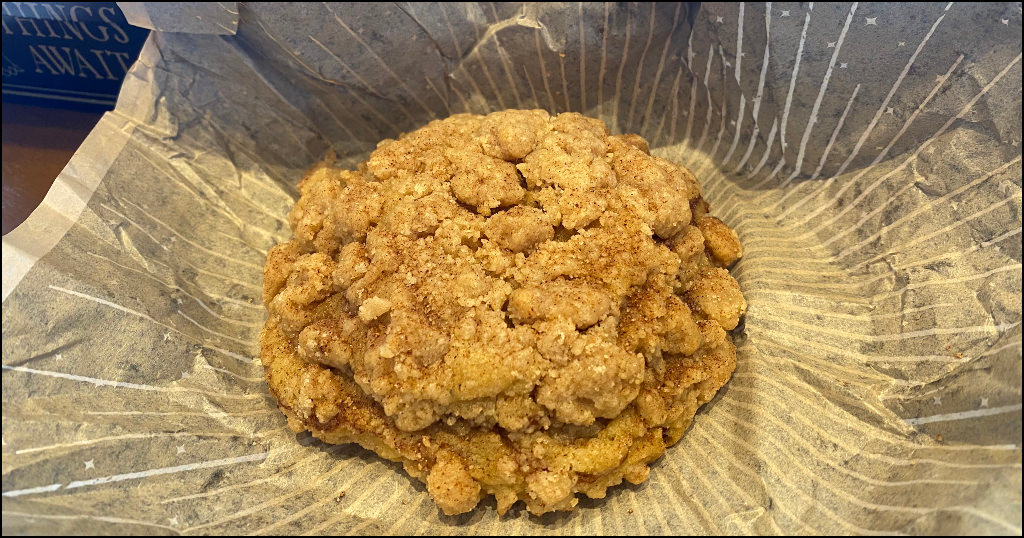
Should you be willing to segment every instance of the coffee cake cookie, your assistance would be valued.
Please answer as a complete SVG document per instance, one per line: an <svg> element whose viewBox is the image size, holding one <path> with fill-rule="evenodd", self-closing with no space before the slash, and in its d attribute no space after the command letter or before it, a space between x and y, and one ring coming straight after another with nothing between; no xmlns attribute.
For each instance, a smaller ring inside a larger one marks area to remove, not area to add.
<svg viewBox="0 0 1024 538"><path fill-rule="evenodd" d="M271 249L264 274L264 302L270 314L260 338L267 383L295 432L307 430L328 443L357 443L388 459L401 462L408 473L426 483L429 493L446 515L471 511L484 496L493 495L502 514L520 499L533 514L573 508L577 491L596 498L624 479L638 484L647 478L649 464L682 436L697 410L726 383L735 366L735 349L727 331L735 328L746 307L738 285L726 269L742 255L736 234L709 213L696 179L687 169L649 154L647 142L637 135L611 136L603 122L570 112L550 117L545 111L508 110L483 116L462 114L433 122L396 140L386 140L355 170L336 169L330 157L309 171L300 184L301 196L289 217L294 238Z"/></svg>

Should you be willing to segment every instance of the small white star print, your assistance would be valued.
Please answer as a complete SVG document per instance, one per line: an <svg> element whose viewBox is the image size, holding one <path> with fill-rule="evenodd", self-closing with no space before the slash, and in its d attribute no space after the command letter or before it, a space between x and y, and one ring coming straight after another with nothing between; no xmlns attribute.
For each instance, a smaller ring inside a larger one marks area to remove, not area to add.
<svg viewBox="0 0 1024 538"><path fill-rule="evenodd" d="M59 361L63 359L62 354L59 353L55 355L55 360Z"/></svg>
<svg viewBox="0 0 1024 538"><path fill-rule="evenodd" d="M188 376L189 375L188 372L182 372L181 375L181 379L186 379Z"/></svg>
<svg viewBox="0 0 1024 538"><path fill-rule="evenodd" d="M84 462L84 465L86 470L92 469L96 468L94 466L94 460L89 460Z"/></svg>
<svg viewBox="0 0 1024 538"><path fill-rule="evenodd" d="M724 64L725 67L731 67L731 63L727 61L725 61Z"/></svg>
<svg viewBox="0 0 1024 538"><path fill-rule="evenodd" d="M866 25L873 25L877 26L877 17L870 17L872 18L865 17L866 21Z"/></svg>
<svg viewBox="0 0 1024 538"><path fill-rule="evenodd" d="M724 22L723 17L719 16L717 16L716 19L716 23L720 23L719 24Z"/></svg>
<svg viewBox="0 0 1024 538"><path fill-rule="evenodd" d="M886 114L893 115L894 113L894 108L892 107L887 107L886 110Z"/></svg>
<svg viewBox="0 0 1024 538"><path fill-rule="evenodd" d="M172 335L170 331L168 331L164 333L163 337L163 341L166 342L170 340Z"/></svg>
<svg viewBox="0 0 1024 538"><path fill-rule="evenodd" d="M942 398L938 396L932 398L934 406L935 405L940 405L942 400Z"/></svg>
<svg viewBox="0 0 1024 538"><path fill-rule="evenodd" d="M741 52L740 55L741 58L744 58L746 56L745 52Z"/></svg>
<svg viewBox="0 0 1024 538"><path fill-rule="evenodd" d="M1009 23L1009 19L1004 19L1006 18L1000 20L1000 21L1003 25L1007 25L1007 27Z"/></svg>
<svg viewBox="0 0 1024 538"><path fill-rule="evenodd" d="M790 11L788 10L784 10L782 11L781 12L781 17L789 17L790 15Z"/></svg>
<svg viewBox="0 0 1024 538"><path fill-rule="evenodd" d="M848 64L846 62L842 62L840 65L840 69L846 69L848 68Z"/></svg>
<svg viewBox="0 0 1024 538"><path fill-rule="evenodd" d="M170 517L172 518L168 518L169 524L172 526L178 526L179 524L177 517Z"/></svg>
<svg viewBox="0 0 1024 538"><path fill-rule="evenodd" d="M185 448L184 445L178 445L176 448L176 454L179 455L184 453L185 452Z"/></svg>
<svg viewBox="0 0 1024 538"><path fill-rule="evenodd" d="M175 236L171 236L168 240L169 242L173 243L177 240Z"/></svg>
<svg viewBox="0 0 1024 538"><path fill-rule="evenodd" d="M835 48L836 46L836 42L828 42L827 44L827 48Z"/></svg>
<svg viewBox="0 0 1024 538"><path fill-rule="evenodd" d="M901 41L899 42L898 43L898 47L904 47L906 46L906 42L905 41Z"/></svg>
<svg viewBox="0 0 1024 538"><path fill-rule="evenodd" d="M734 120L730 120L730 126L734 126L736 125L736 121Z"/></svg>
<svg viewBox="0 0 1024 538"><path fill-rule="evenodd" d="M989 406L989 400L990 399L982 397L980 403L980 407L984 408Z"/></svg>
<svg viewBox="0 0 1024 538"><path fill-rule="evenodd" d="M944 81L946 77L942 75L936 75L935 81L938 82L944 82Z"/></svg>

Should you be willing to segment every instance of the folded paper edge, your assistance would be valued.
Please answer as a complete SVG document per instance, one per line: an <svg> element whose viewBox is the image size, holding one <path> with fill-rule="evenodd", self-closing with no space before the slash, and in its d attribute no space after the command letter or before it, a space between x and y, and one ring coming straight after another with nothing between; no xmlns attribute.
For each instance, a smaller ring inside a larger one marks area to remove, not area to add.
<svg viewBox="0 0 1024 538"><path fill-rule="evenodd" d="M155 10L161 9L179 11L186 11L181 3L170 3L166 4L150 2L116 2L129 24L154 31L220 35L235 35L237 32L239 15L237 2L216 2L229 16L228 27L214 22L215 28L197 16L199 23L193 25L179 14L174 19L176 24L172 26L154 24L150 14Z"/></svg>
<svg viewBox="0 0 1024 538"><path fill-rule="evenodd" d="M2 302L5 302L31 268L59 242L76 222L113 163L121 153L134 129L134 123L120 115L109 112L104 114L55 180L40 205L34 209L27 219L2 238Z"/></svg>

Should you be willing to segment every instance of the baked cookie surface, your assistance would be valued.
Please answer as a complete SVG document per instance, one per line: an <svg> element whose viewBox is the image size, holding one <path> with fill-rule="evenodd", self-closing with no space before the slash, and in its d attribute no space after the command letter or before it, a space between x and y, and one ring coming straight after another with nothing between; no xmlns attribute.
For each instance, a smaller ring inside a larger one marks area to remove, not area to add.
<svg viewBox="0 0 1024 538"><path fill-rule="evenodd" d="M502 514L520 499L533 514L573 508L577 491L596 498L624 479L638 484L647 478L649 464L680 438L699 407L725 385L735 366L735 348L727 331L735 328L746 307L738 285L726 270L742 253L735 233L709 213L695 178L684 168L649 154L646 141L635 135L611 136L603 123L571 112L550 117L545 111L506 110L485 116L462 114L431 123L396 140L385 140L356 171L335 168L330 159L315 166L300 182L300 197L289 217L295 238L270 250L264 274L264 302L270 314L259 341L268 385L295 432L307 430L328 443L357 443L403 465L412 476L424 481L431 496L446 515L470 511L484 495L493 495Z"/></svg>

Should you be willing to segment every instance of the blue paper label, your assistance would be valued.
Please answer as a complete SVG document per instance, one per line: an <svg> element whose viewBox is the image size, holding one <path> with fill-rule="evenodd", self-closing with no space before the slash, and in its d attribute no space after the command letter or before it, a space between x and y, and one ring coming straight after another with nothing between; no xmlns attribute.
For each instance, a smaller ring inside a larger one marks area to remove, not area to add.
<svg viewBox="0 0 1024 538"><path fill-rule="evenodd" d="M108 110L113 108L122 82L128 70L137 57L150 31L129 25L115 3L70 3L2 2L3 55L2 62L2 93L4 101L91 110Z"/></svg>

